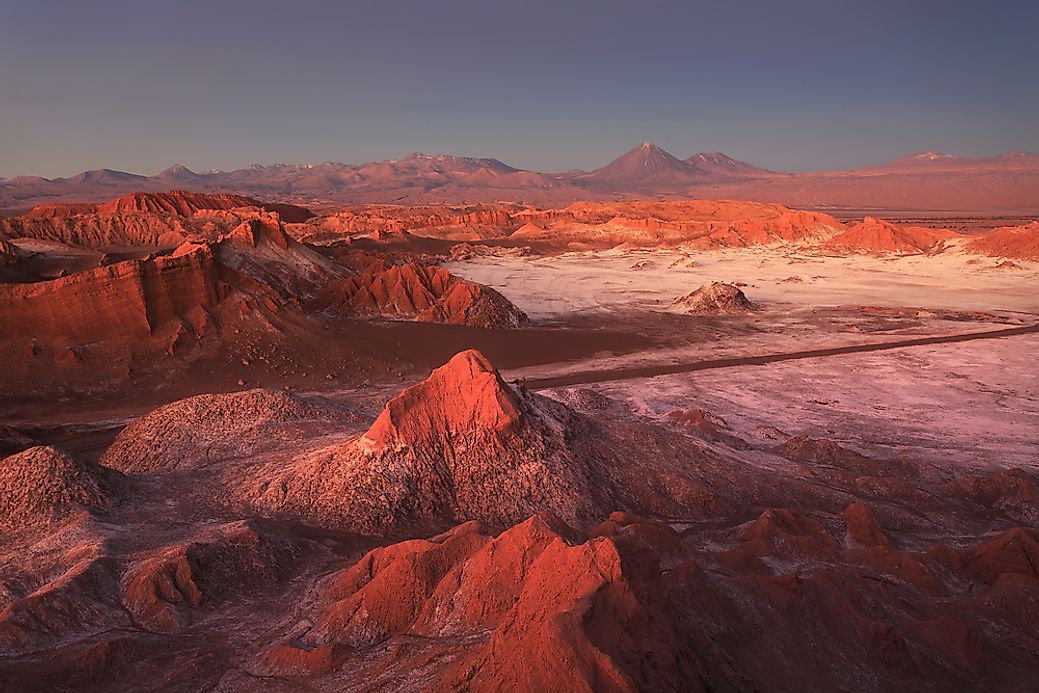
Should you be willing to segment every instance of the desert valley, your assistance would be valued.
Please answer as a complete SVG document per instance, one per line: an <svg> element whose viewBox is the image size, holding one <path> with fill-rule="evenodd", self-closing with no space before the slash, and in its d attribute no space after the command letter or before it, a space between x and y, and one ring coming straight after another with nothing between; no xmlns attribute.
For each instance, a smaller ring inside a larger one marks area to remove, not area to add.
<svg viewBox="0 0 1039 693"><path fill-rule="evenodd" d="M1020 210L1000 214L812 211L767 202L611 195L556 206L518 203L344 204L269 195L166 190L13 209L1 221L0 341L2 410L0 481L0 679L5 689L311 690L828 690L1013 689L1035 671L1039 631L1039 293L1039 222ZM658 151L636 148L650 167Z"/></svg>
<svg viewBox="0 0 1039 693"><path fill-rule="evenodd" d="M1039 34L1039 3L1024 0L548 1L337 2L0 0L0 693L456 693L1021 693L1039 690Z"/></svg>

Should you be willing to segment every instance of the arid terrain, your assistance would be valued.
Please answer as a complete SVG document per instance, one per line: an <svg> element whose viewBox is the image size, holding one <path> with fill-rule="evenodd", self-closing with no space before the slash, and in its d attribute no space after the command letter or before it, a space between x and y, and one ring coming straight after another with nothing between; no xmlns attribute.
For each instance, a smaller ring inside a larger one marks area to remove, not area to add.
<svg viewBox="0 0 1039 693"><path fill-rule="evenodd" d="M105 170L56 180L16 178L0 182L0 427L0 690L949 691L1027 691L1039 667L1039 156L1014 152L986 160L921 154L873 169L813 174L777 174L714 153L680 159L647 143L597 171L541 175L493 160L421 156L359 166L263 167L199 175L179 166L149 178Z"/></svg>

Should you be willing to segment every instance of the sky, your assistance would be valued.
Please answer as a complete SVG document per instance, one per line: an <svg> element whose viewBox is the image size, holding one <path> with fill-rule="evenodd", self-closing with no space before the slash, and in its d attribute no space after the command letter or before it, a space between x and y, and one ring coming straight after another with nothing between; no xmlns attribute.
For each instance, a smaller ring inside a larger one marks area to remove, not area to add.
<svg viewBox="0 0 1039 693"><path fill-rule="evenodd" d="M518 167L542 171L596 168L643 141L651 140L680 157L717 150L766 168L790 171L820 170L877 164L916 151L940 151L969 156L990 156L1009 150L1039 151L1039 3L1034 0L723 0L696 2L589 0L355 0L351 2L240 0L93 1L0 0L0 178L19 175L66 176L97 167L153 174L178 161L197 171L274 163L364 162L404 156L415 151L494 157Z"/></svg>

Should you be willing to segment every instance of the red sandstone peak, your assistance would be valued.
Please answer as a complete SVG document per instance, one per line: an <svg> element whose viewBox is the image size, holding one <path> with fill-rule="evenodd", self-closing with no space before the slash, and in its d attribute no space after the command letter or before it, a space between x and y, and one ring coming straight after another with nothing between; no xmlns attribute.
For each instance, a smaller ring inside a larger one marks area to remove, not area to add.
<svg viewBox="0 0 1039 693"><path fill-rule="evenodd" d="M876 546L890 548L892 543L866 504L858 502L848 506L843 515L846 526L846 541L848 545L868 547Z"/></svg>
<svg viewBox="0 0 1039 693"><path fill-rule="evenodd" d="M459 353L443 366L435 370L425 381L406 390L388 402L378 418L365 435L366 440L378 445L406 444L412 445L445 435L485 434L489 433L505 435L515 432L522 422L523 412L519 397L504 381L484 355L474 349Z"/></svg>
<svg viewBox="0 0 1039 693"><path fill-rule="evenodd" d="M243 242L247 245L255 248L265 242L272 243L280 248L287 249L289 245L289 240L284 231L277 213L269 212L255 218L245 220L229 233L225 235L224 239L234 242Z"/></svg>

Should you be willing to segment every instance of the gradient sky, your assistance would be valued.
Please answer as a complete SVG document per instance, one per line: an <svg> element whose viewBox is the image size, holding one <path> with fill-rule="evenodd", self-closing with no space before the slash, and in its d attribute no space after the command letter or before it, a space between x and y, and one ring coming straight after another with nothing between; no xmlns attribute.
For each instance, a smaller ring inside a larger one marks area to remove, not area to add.
<svg viewBox="0 0 1039 693"><path fill-rule="evenodd" d="M193 0L80 1L0 0L0 175L64 176L102 166L152 175L175 161L197 170L238 168L253 163L342 161L356 164L420 151L497 157L515 166L544 171L597 167L646 139L678 155L713 149L776 170L814 170L874 164L922 149L985 157L1007 150L1039 150L1039 1L868 0L663 2L639 1L356 0L352 2Z"/></svg>

